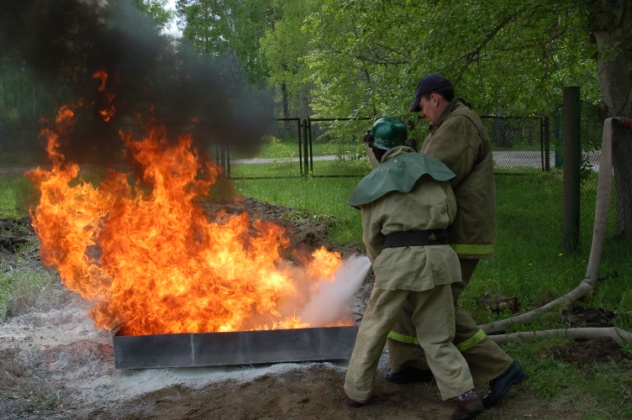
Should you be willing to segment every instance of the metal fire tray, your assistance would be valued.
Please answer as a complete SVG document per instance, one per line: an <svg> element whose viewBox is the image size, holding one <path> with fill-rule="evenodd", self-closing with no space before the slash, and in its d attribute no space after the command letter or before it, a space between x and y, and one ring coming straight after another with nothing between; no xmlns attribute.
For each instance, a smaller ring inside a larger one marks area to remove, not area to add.
<svg viewBox="0 0 632 420"><path fill-rule="evenodd" d="M358 329L356 325L341 327L294 329L216 333L200 333L168 334L140 336L113 336L115 368L120 369L218 366L278 363L285 362L345 360L350 358Z"/></svg>

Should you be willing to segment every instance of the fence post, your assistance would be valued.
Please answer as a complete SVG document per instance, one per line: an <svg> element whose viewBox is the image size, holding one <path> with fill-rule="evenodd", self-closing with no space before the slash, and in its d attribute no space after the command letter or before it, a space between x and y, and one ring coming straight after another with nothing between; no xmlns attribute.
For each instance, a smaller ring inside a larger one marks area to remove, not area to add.
<svg viewBox="0 0 632 420"><path fill-rule="evenodd" d="M564 200L563 247L565 252L573 253L577 251L579 243L579 233L580 219L579 215L580 199L580 165L581 161L580 138L580 87L566 87L563 91L563 178Z"/></svg>
<svg viewBox="0 0 632 420"><path fill-rule="evenodd" d="M227 147L223 145L215 145L215 152L213 156L214 157L214 161L216 165L223 169L224 174L227 178L231 178L231 173L229 152Z"/></svg>
<svg viewBox="0 0 632 420"><path fill-rule="evenodd" d="M303 145L302 149L303 151L303 159L301 162L301 176L308 176L309 172L308 161L309 163L308 156L308 119L303 119L302 127L303 131L303 137L302 135Z"/></svg>
<svg viewBox="0 0 632 420"><path fill-rule="evenodd" d="M545 171L551 171L550 158L550 132L549 117L544 117L543 122L543 127L544 149L545 154L544 159Z"/></svg>
<svg viewBox="0 0 632 420"><path fill-rule="evenodd" d="M306 123L305 124L305 119L300 119L299 117L298 122L298 141L299 163L299 168L301 177L304 175L303 170L303 161L302 138L305 132L304 127Z"/></svg>
<svg viewBox="0 0 632 420"><path fill-rule="evenodd" d="M309 136L308 136L309 158L309 168L310 166L309 174L310 176L314 174L313 161L313 151L312 147L313 141L312 143L313 138L312 125L312 120L308 118L309 125L308 130Z"/></svg>

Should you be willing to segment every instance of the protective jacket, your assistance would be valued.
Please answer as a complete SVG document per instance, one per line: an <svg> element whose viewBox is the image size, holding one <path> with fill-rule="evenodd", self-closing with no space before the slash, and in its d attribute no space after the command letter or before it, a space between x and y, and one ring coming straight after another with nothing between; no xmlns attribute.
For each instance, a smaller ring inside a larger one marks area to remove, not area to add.
<svg viewBox="0 0 632 420"><path fill-rule="evenodd" d="M416 153L410 147L400 146L390 150L384 155L381 165L364 178L352 194L348 203L362 210L363 240L366 246L367 254L373 265L377 285L383 290L400 290L421 291L428 290L438 285L450 284L460 281L460 272L457 254L447 244L427 246L384 247L386 236L398 232L428 230L444 230L454 221L456 213L456 201L448 180L455 176L442 162L431 157Z"/></svg>
<svg viewBox="0 0 632 420"><path fill-rule="evenodd" d="M452 293L452 286L462 280L458 257L447 241L438 239L455 217L456 201L448 180L455 176L445 165L433 158L414 152L410 147L400 146L391 149L383 156L381 165L361 181L351 197L350 204L361 209L364 234L363 239L375 273L375 283L360 326L345 378L344 390L347 396L357 402L363 403L369 400L375 380L376 369L390 330L408 303L414 308L408 320L416 326L416 338L423 349L443 399L448 401L475 387L466 361L453 343L456 325ZM417 245L428 241L430 245Z"/></svg>
<svg viewBox="0 0 632 420"><path fill-rule="evenodd" d="M456 97L448 106L437 123L430 128L430 132L423 143L421 152L439 160L448 166L456 175L450 182L457 202L458 209L455 221L448 229L450 243L460 258L490 258L493 254L493 244L496 228L496 197L491 144L480 118Z"/></svg>

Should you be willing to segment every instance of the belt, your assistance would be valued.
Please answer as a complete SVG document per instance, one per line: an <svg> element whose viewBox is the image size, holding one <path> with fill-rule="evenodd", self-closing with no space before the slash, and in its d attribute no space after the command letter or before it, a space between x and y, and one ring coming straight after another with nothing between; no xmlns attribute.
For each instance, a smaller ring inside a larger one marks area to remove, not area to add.
<svg viewBox="0 0 632 420"><path fill-rule="evenodd" d="M387 235L385 235L385 239L384 248L398 247L417 246L442 245L448 245L448 235L445 230L437 229L431 229L429 230L416 230L397 232Z"/></svg>

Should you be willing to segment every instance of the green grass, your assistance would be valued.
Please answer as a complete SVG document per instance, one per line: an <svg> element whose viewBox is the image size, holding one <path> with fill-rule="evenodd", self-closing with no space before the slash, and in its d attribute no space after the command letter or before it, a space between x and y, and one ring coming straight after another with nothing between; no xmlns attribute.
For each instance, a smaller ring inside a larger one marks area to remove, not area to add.
<svg viewBox="0 0 632 420"><path fill-rule="evenodd" d="M578 399L578 413L570 415L572 419L623 419L632 418L632 371L623 371L612 362L586 365L568 363L563 361L565 355L571 348L572 340L564 337L552 337L532 342L528 345L511 343L504 346L505 350L520 362L529 373L529 379L519 388L524 392L533 393L541 400L554 405L556 400L564 401L569 398Z"/></svg>
<svg viewBox="0 0 632 420"><path fill-rule="evenodd" d="M594 175L589 175L582 181L580 243L576 252L564 252L562 176L559 172L544 173L536 171L528 174L496 176L498 223L495 258L481 262L468 288L462 295L461 305L482 324L511 316L507 311L495 315L477 301L482 296L509 296L518 298L521 313L535 308L574 289L584 278L591 245L596 184ZM232 176L261 178L234 180L234 188L241 195L295 209L297 217L312 217L327 224L332 239L340 244L361 243L362 231L359 211L347 205L347 200L362 176L368 172L367 166L329 162L314 162L314 173L338 171L351 177L314 177L298 178L299 164L280 162L264 165L235 165L232 169ZM582 415L587 419L632 417L632 373L606 363L581 369L559 357L571 344L567 338L557 337L526 343L505 344L506 351L522 363L531 375L523 390L551 402L569 395L582 397L595 402L594 408ZM632 263L629 257L632 242L615 238L612 220L608 226L608 237L600 271L602 278L595 291L582 302L589 307L604 308L615 312L614 326L632 331ZM0 315L8 311L7 301L15 302L21 294L33 295L38 288L44 288L52 281L43 273L0 270ZM0 214L7 218L24 213L14 208L24 201L19 196L28 196L28 184L22 177L0 178ZM510 330L532 330L569 327L560 310L547 312L528 324L514 326ZM624 348L632 356L632 343L625 343ZM275 179L282 176L294 176L290 178Z"/></svg>
<svg viewBox="0 0 632 420"><path fill-rule="evenodd" d="M3 257L2 250L0 252L0 278L0 321L8 317L17 315L31 308L44 306L55 302L54 289L59 286L59 280L54 270L43 268L35 257L40 247L35 236L23 226L24 233L16 232L12 233L29 239L25 244L21 245L15 254L11 254L7 257ZM0 238L7 233L0 229Z"/></svg>
<svg viewBox="0 0 632 420"><path fill-rule="evenodd" d="M241 195L258 198L258 200L306 211L319 217L327 217L329 221L329 233L336 242L343 243L355 242L361 243L362 237L361 226L359 222L360 214L358 210L348 205L347 201L351 193L361 178L320 178L308 177L306 178L246 180L238 180L234 182L235 190Z"/></svg>
<svg viewBox="0 0 632 420"><path fill-rule="evenodd" d="M495 258L482 261L470 286L462 296L464 306L475 314L480 323L506 318L507 314L496 315L479 306L476 299L484 294L518 297L523 311L535 308L575 288L585 276L592 236L594 204L594 184L589 182L582 183L582 202L586 211L582 212L580 245L576 252L564 252L563 231L563 203L562 180L559 174L539 172L528 176L496 176L498 223ZM341 243L354 242L361 243L362 228L359 212L345 204L360 178L315 178L272 180L235 180L235 188L240 194L264 201L331 217L330 231L333 239ZM630 243L609 238L606 245L601 272L610 278L600 283L590 303L596 306L605 307L624 313L632 310L632 263L628 261L626 249Z"/></svg>
<svg viewBox="0 0 632 420"><path fill-rule="evenodd" d="M23 176L0 176L0 218L16 218L26 215L28 208L28 203L32 193L32 187L30 182Z"/></svg>
<svg viewBox="0 0 632 420"><path fill-rule="evenodd" d="M292 161L288 159L277 159L271 163L255 164L232 164L230 170L230 175L232 179L247 178L254 178L258 179L286 177L301 177L301 164L297 161ZM339 159L330 161L314 161L308 165L307 172L310 176L315 177L326 176L324 177L348 176L363 177L369 169L367 163L362 161L352 161Z"/></svg>
<svg viewBox="0 0 632 420"><path fill-rule="evenodd" d="M256 157L259 158L275 158L280 159L295 158L299 158L299 146L297 140L283 140L276 138L270 138L261 145L254 156L236 152L231 152L231 159L244 159ZM349 142L345 143L331 142L313 141L311 146L312 156L322 156L331 155L338 156L352 153L356 151L363 152L362 145L360 142L355 143ZM305 146L301 143L301 148Z"/></svg>
<svg viewBox="0 0 632 420"><path fill-rule="evenodd" d="M10 316L18 315L31 308L52 303L55 286L59 284L59 280L55 272L38 267L19 266L13 267L5 263L0 263L0 320L3 320Z"/></svg>
<svg viewBox="0 0 632 420"><path fill-rule="evenodd" d="M493 315L477 304L477 298L485 294L519 297L521 310L529 310L568 292L578 285L585 275L592 237L595 187L595 179L586 179L582 184L582 208L580 246L576 253L565 253L563 241L563 200L561 175L555 172L549 173L536 172L528 175L500 175L496 176L498 220L495 258L482 261L470 286L462 296L464 306L475 314L477 320L483 323L507 316L507 314ZM338 243L361 242L362 233L360 213L346 203L349 196L361 178L369 170L365 162L354 164L329 161L314 163L314 177L298 178L298 163L286 162L257 165L233 165L231 173L232 177L257 178L234 180L234 188L239 194L306 212L327 221L331 237ZM623 314L632 311L632 264L627 260L631 242L612 238L614 228L611 223L608 230L610 234L603 257L600 275L607 278L600 283L590 303L596 306L618 311ZM0 217L19 217L25 215L32 192L29 181L20 176L0 177ZM346 175L350 177L318 177L319 173ZM275 178L293 175L294 178Z"/></svg>
<svg viewBox="0 0 632 420"><path fill-rule="evenodd" d="M481 262L468 288L462 295L460 303L480 324L511 317L507 311L495 315L477 301L482 295L517 297L521 313L536 308L574 289L585 277L593 231L596 180L594 175L586 177L581 185L581 220L578 250L570 253L564 251L562 178L559 172L534 171L526 174L496 176L498 223L495 258ZM632 371L623 369L612 363L594 364L588 367L579 367L563 360L563 354L572 344L569 338L555 337L527 343L505 344L506 351L525 366L531 377L521 390L553 404L571 397L594 403L581 404L581 419L632 418ZM272 203L309 211L315 215L331 215L330 230L333 238L341 243L361 242L362 229L359 212L344 204L360 178L331 179L327 177L301 180L245 180L234 183L241 194ZM614 326L632 331L632 262L629 258L632 241L613 239L613 206L600 272L601 280L594 292L583 301L584 306L608 309L616 313ZM564 328L569 327L559 308L541 315L530 323L513 326L506 332ZM623 347L632 357L632 343L623 343Z"/></svg>

